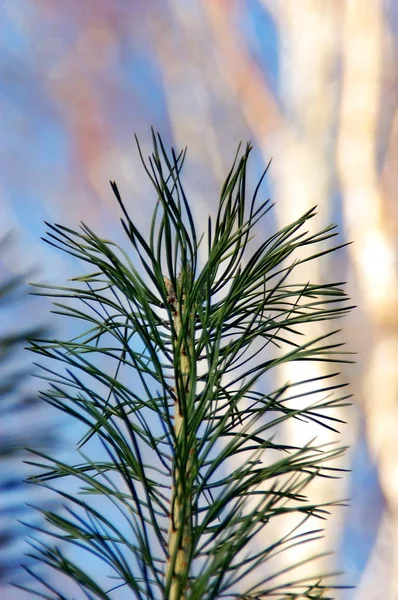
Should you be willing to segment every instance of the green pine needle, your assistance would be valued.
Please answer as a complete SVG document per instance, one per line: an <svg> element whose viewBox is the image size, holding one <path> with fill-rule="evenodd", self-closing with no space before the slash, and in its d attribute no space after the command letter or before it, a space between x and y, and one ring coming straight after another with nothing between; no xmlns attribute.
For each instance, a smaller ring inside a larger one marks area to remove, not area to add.
<svg viewBox="0 0 398 600"><path fill-rule="evenodd" d="M297 579L297 563L280 574L271 572L268 562L281 551L319 539L322 530L312 525L323 521L336 503L314 504L307 495L308 484L317 477L335 477L340 469L329 466L346 451L336 444L322 445L311 439L313 428L322 426L336 433L341 420L330 415L330 409L346 406L350 400L335 370L309 381L292 382L263 394L256 386L263 377L281 365L291 361L351 362L330 329L313 340L304 335L309 324L340 318L350 310L342 284L317 282L290 283L292 273L303 262L316 260L342 246L324 245L337 234L333 225L315 234L307 231L308 222L315 216L315 208L261 243L250 255L247 244L253 244L254 228L271 208L269 201L258 200L265 171L252 197L247 200L246 171L251 145L238 154L222 188L216 218L209 217L206 236L198 235L180 175L186 152L166 151L159 135L153 132L153 153L147 162L140 155L157 197L148 236L140 234L114 182L110 183L123 214L122 226L132 247L129 252L98 236L83 223L78 231L51 224L46 242L92 265L92 273L75 278L65 287L42 286L39 293L55 298L54 312L87 325L72 340L32 339L30 350L46 358L41 376L50 383L42 398L82 423L86 431L79 443L81 461L74 466L38 452L34 465L41 471L30 480L49 488L54 481L71 480L79 493L57 490L66 507L62 513L44 511L50 542L32 541L34 557L73 580L88 598L117 598L119 589L129 589L132 598L178 600L332 598L325 576ZM98 581L68 556L70 544L96 556L111 579ZM285 444L279 438L281 426L291 418L312 425L304 448ZM288 514L297 514L297 523L291 532L271 542L267 535L267 524ZM47 581L31 572L43 589L29 588L31 593L43 598L67 598ZM101 459L88 459L86 445L98 439L104 452Z"/></svg>

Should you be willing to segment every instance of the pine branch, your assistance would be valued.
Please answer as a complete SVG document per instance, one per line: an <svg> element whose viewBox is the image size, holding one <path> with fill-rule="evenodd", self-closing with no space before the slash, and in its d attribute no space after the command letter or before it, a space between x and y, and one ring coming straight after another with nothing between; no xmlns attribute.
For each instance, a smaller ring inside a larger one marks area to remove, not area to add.
<svg viewBox="0 0 398 600"><path fill-rule="evenodd" d="M275 575L266 570L273 556L294 546L314 542L322 531L309 525L315 519L324 520L336 502L316 504L307 497L307 486L317 477L335 477L339 469L332 465L346 450L336 444L322 446L310 439L302 448L281 442L277 431L291 418L336 432L341 419L331 416L330 410L348 405L349 397L335 370L314 379L289 383L265 394L256 389L259 379L290 361L351 362L331 331L312 339L304 335L307 325L340 318L350 310L341 282L290 283L291 273L303 262L317 260L341 246L325 246L336 234L334 225L314 234L306 231L306 224L316 215L313 209L260 244L250 256L245 255L255 227L271 208L269 201L258 201L261 180L249 202L246 190L246 170L251 146L237 156L224 184L215 220L209 217L207 232L207 256L199 269L199 246L204 236L198 236L180 175L186 152L167 154L160 137L153 134L154 153L144 165L157 197L148 236L142 235L132 220L115 183L111 185L123 214L122 225L135 255L98 236L84 223L78 232L60 225L50 225L47 242L94 267L92 274L74 278L67 287L41 287L39 294L53 296L56 313L87 324L87 329L71 340L37 339L31 342L31 351L45 358L42 374L50 386L41 396L49 403L85 425L86 433L78 443L81 454L78 464L71 465L40 453L33 463L40 472L31 481L51 488L52 482L72 478L79 487L79 495L54 489L66 503L66 514L44 511L49 526L44 533L55 541L34 543L33 556L71 579L89 598L114 598L122 585L137 599L204 600L219 598L329 598L325 577L295 578L292 572L301 565L290 565L279 584L274 584ZM70 545L82 548L100 560L118 582L107 587L66 556ZM267 524L288 514L296 514L298 523L289 533L255 551L255 538L267 531ZM91 437L100 441L105 455L95 461L82 453ZM100 512L89 501L94 495L103 498L114 511ZM42 580L48 598L63 598L63 594ZM249 585L247 576L258 572L258 583ZM51 360L65 369L49 367ZM115 513L124 523L116 526Z"/></svg>

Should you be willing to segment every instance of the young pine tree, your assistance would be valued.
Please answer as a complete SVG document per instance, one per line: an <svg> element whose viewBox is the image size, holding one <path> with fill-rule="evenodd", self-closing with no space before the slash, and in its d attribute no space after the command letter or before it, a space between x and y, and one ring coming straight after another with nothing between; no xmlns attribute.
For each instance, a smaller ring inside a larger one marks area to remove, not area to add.
<svg viewBox="0 0 398 600"><path fill-rule="evenodd" d="M346 296L339 283L291 283L291 274L303 261L316 260L337 248L325 249L323 242L336 235L334 225L312 235L304 229L315 214L314 209L259 244L249 256L248 245L256 225L272 207L258 199L262 177L251 199L246 198L246 169L251 147L238 154L222 188L216 219L209 218L207 230L199 239L180 177L185 153L166 152L160 137L153 134L154 151L148 162L142 161L157 195L149 232L145 237L136 227L115 183L110 184L123 213L121 222L132 249L128 252L98 236L83 223L79 231L51 224L47 242L91 265L93 273L72 279L75 283L41 292L56 298L56 312L86 325L85 330L71 340L33 340L30 349L64 368L42 365L50 386L43 398L83 424L86 432L79 443L80 459L75 465L42 454L33 464L43 469L32 481L49 487L66 479L76 481L56 490L66 503L63 512L44 511L49 541L33 540L34 557L71 579L90 599L128 598L170 600L331 598L332 588L323 577L297 577L297 564L281 573L272 572L272 558L279 552L317 538L321 530L313 527L313 519L327 515L328 505L318 505L307 498L307 487L314 478L335 474L329 462L341 456L345 448L311 442L314 426L332 428L339 419L330 417L330 410L348 404L336 371L309 381L288 383L278 389L261 392L258 385L268 386L274 369L287 361L318 361L337 363L346 360L331 332L313 340L302 335L308 324L338 318L347 313ZM28 569L33 578L31 593L49 599L67 599L65 579L48 578ZM280 429L289 418L309 423L308 443L300 448L280 441ZM274 540L266 534L269 522L296 513L296 527ZM93 571L90 561L74 562L71 544L85 550L102 563L101 570ZM312 386L306 406L295 407L294 399L302 399L303 384ZM90 456L86 456L95 438L100 442ZM302 250L315 249L303 258Z"/></svg>

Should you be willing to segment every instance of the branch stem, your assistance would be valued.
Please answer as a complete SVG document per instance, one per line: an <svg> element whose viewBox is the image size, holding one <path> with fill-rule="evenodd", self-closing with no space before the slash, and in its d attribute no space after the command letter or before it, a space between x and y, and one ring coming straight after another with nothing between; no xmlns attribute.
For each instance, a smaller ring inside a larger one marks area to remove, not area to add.
<svg viewBox="0 0 398 600"><path fill-rule="evenodd" d="M187 412L184 400L181 396L185 395L185 400L189 396L190 348L186 348L186 337L183 331L183 324L182 314L184 309L182 300L181 306L175 298L173 305L175 311L174 316L174 324L176 340L175 350L179 353L178 362L178 374L181 384L175 388L175 404L174 427L176 445L173 468L173 483L172 487L168 545L168 560L166 576L166 582L170 582L168 600L186 600L188 589L188 575L192 544L192 515L193 471L195 448L187 448L189 438L188 433Z"/></svg>

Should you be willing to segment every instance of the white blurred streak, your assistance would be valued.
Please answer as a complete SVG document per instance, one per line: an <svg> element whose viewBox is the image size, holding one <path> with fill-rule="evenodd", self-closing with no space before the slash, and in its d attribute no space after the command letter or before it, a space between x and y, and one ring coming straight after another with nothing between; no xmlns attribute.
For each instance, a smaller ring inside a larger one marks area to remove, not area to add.
<svg viewBox="0 0 398 600"><path fill-rule="evenodd" d="M364 379L364 387L366 391L368 403L366 408L369 422L369 430L370 446L374 456L380 463L379 471L382 488L389 490L388 494L390 498L390 507L395 514L398 510L398 449L397 436L398 406L396 394L398 387L398 339L395 335L381 337L372 353L370 368ZM384 439L388 443L381 443Z"/></svg>
<svg viewBox="0 0 398 600"><path fill-rule="evenodd" d="M390 512L385 518L390 524L391 583L388 595L379 596L377 592L370 592L369 598L388 598L392 600L398 598L398 448L397 440L398 422L398 318L398 300L397 245L396 238L388 224L388 207L380 184L377 163L377 134L381 106L381 91L383 87L383 62L391 60L392 45L384 43L389 34L380 0L352 0L345 5L345 21L343 31L343 53L344 67L337 153L337 162L343 196L344 218L348 236L356 242L349 247L358 283L360 301L369 323L369 354L362 391L370 451L378 462L381 486ZM375 568L378 560L373 560L368 568ZM373 581L378 585L377 576Z"/></svg>
<svg viewBox="0 0 398 600"><path fill-rule="evenodd" d="M333 152L333 116L336 110L337 88L336 64L338 47L339 3L320 3L316 0L306 0L299 3L284 1L279 3L275 14L281 41L280 64L280 91L286 114L285 132L281 132L274 166L276 209L280 228L317 204L319 215L310 225L312 232L329 224L333 174L332 162ZM343 510L334 510L326 525L327 537L305 550L299 547L285 557L286 561L299 560L315 552L320 552L337 544L341 531ZM280 374L280 384L322 376L331 369L320 363L290 363ZM338 440L337 435L306 424L288 422L287 434L294 444L304 445L312 435L317 435L317 444ZM311 498L318 502L346 497L345 484L331 480L318 480L311 487ZM300 281L320 282L330 279L330 275L324 275L329 263L327 258L307 263L300 271ZM328 333L323 323L319 323L307 329L307 340ZM312 573L315 566L310 564L300 570L300 574ZM343 416L333 411L334 416Z"/></svg>
<svg viewBox="0 0 398 600"><path fill-rule="evenodd" d="M264 76L251 58L237 29L232 28L227 7L215 0L207 3L209 16L213 26L215 42L223 59L223 69L249 126L260 145L266 161L272 151L274 158L270 173L275 187L276 213L279 227L284 226L318 203L320 216L309 226L318 229L329 223L333 174L333 117L336 113L338 85L337 72L340 2L320 3L316 0L273 2L263 2L271 10L277 24L281 40L280 69L281 96L286 108L281 110L267 85ZM322 363L291 363L280 371L278 384L316 377L325 373ZM315 435L319 444L337 437L308 424L292 424L286 426L285 434L292 444L301 445ZM311 496L319 502L346 497L345 482L319 480L311 489ZM325 270L325 259L305 264L300 271L300 280L315 282L330 279L330 275L323 277ZM302 547L281 555L281 567L325 549L323 539L306 549ZM339 536L343 511L334 511L329 521L325 547L331 548L331 533L336 543ZM321 323L307 331L309 340L327 332ZM314 566L300 568L300 576L313 571ZM270 536L269 525L265 535Z"/></svg>
<svg viewBox="0 0 398 600"><path fill-rule="evenodd" d="M377 139L376 135L379 117L382 57L382 38L386 33L383 21L381 5L377 0L355 1L347 3L344 33L344 73L337 158L337 162L344 196L344 217L349 236L356 242L350 248L351 256L355 266L363 300L372 318L379 322L384 319L383 312L389 313L398 306L398 290L396 249L386 233L385 210L377 172Z"/></svg>
<svg viewBox="0 0 398 600"><path fill-rule="evenodd" d="M280 160L276 157L276 165L280 164L280 170L277 176L277 207L280 211L280 221L285 220L289 217L296 218L314 205L320 204L320 215L326 224L329 220L329 202L333 172L331 168L333 125L333 115L335 111L337 86L336 67L336 59L338 36L338 3L321 4L315 0L306 0L300 3L284 2L279 3L280 10L276 14L281 42L280 65L280 93L287 117L285 129L292 132L286 139L285 134L280 141Z"/></svg>

